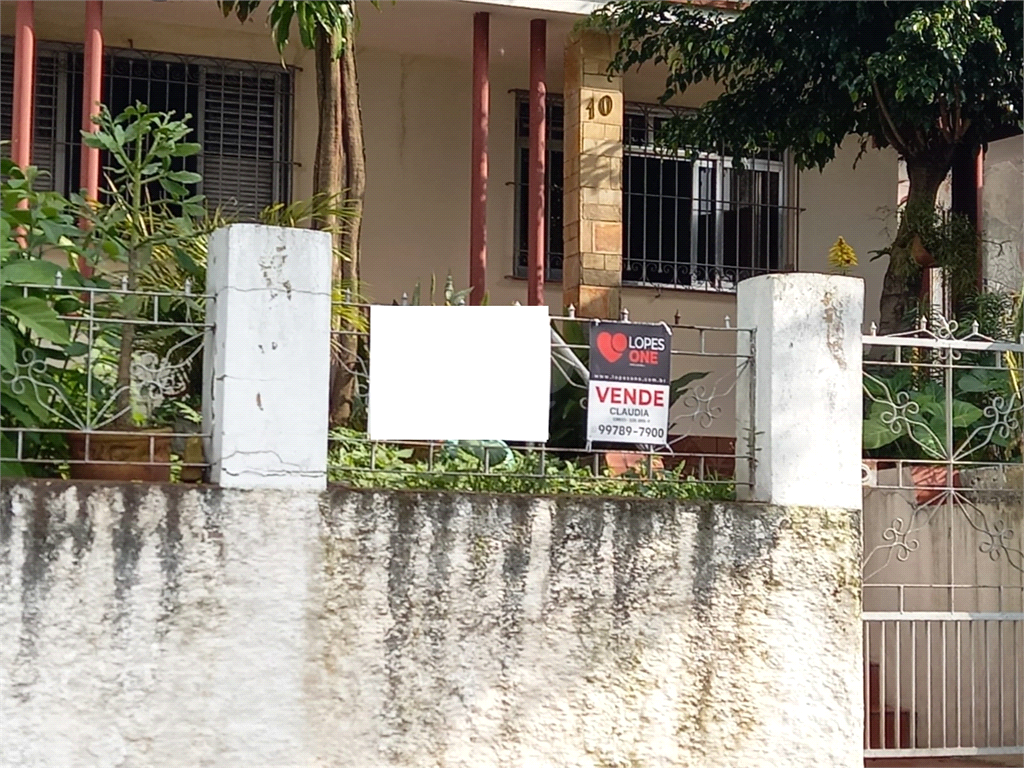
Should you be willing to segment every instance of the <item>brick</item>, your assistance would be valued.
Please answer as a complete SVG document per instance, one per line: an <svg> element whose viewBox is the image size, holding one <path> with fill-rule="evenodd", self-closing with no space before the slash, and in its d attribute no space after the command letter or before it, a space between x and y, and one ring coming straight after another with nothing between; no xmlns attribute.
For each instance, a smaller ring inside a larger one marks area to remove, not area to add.
<svg viewBox="0 0 1024 768"><path fill-rule="evenodd" d="M594 222L592 226L593 230L593 249L597 252L605 254L621 254L622 242L622 224L617 222ZM621 261L617 267L621 270Z"/></svg>
<svg viewBox="0 0 1024 768"><path fill-rule="evenodd" d="M580 281L581 285L590 286L615 287L621 283L621 273L618 271L610 271L605 269L603 265L603 255L599 256L602 266L599 268L589 269L585 265L581 268Z"/></svg>
<svg viewBox="0 0 1024 768"><path fill-rule="evenodd" d="M622 220L622 209L621 204L617 205L606 205L584 204L582 208L582 216L584 220L618 222Z"/></svg>
<svg viewBox="0 0 1024 768"><path fill-rule="evenodd" d="M592 204L607 206L621 206L622 200L621 190L608 189L597 187L581 187L580 192L581 199L584 206Z"/></svg>

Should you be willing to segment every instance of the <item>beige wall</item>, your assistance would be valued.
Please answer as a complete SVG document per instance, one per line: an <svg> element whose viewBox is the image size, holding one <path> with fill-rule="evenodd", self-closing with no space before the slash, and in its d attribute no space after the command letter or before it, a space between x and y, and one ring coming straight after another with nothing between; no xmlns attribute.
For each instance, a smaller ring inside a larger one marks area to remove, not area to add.
<svg viewBox="0 0 1024 768"><path fill-rule="evenodd" d="M400 3L363 12L359 66L367 151L368 181L361 261L370 299L388 302L436 273L440 283L450 269L458 287L468 286L468 246L471 43L472 8L460 2ZM825 270L827 249L841 233L855 248L863 265L855 272L868 280L867 319L877 315L877 297L885 260L869 264L869 252L886 244L886 210L893 207L897 177L895 154L870 150L853 170L856 147L851 140L825 172L809 171L800 176L799 200L805 210L800 221L799 268ZM491 8L491 118L488 220L488 290L493 304L525 301L526 282L512 279L514 232L514 89L528 87L528 22L536 14L513 8ZM244 26L223 17L211 2L113 2L105 4L104 31L107 44L112 46L273 62L279 60L261 18ZM688 291L626 288L622 294L634 320L671 320L678 311L682 323L721 324L726 315L736 316L733 297ZM315 79L311 54L293 43L283 58L295 68L294 195L309 196L316 134ZM40 40L82 41L83 3L36 2L37 34ZM549 13L548 78L550 92L561 93L563 43L576 17ZM625 78L626 99L653 102L661 92L662 75L652 68ZM0 2L3 34L13 33L13 2ZM695 105L714 92L709 87L689 93L682 103ZM547 288L548 303L560 304L560 285Z"/></svg>

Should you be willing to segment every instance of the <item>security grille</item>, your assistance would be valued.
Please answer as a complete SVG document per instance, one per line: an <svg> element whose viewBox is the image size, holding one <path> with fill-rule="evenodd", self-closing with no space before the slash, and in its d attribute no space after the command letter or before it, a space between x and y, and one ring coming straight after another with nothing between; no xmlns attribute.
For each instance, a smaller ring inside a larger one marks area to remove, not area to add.
<svg viewBox="0 0 1024 768"><path fill-rule="evenodd" d="M723 150L717 153L668 152L656 143L657 132L675 110L627 102L624 115L623 190L623 282L627 284L728 291L744 278L795 266L794 247L798 208L790 202L789 161L778 151L767 151L751 159L736 161ZM563 256L562 231L562 150L563 114L561 97L548 95L548 196L547 229L548 251L547 275L552 280L560 280ZM527 93L517 93L516 152L516 275L526 276L528 219L527 211L529 110Z"/></svg>
<svg viewBox="0 0 1024 768"><path fill-rule="evenodd" d="M290 199L291 73L276 65L106 48L104 63L104 100L114 114L139 101L156 111L173 111L178 115L190 114L194 132L190 138L204 146L200 157L186 159L183 165L204 175L200 191L207 196L209 209L218 209L233 219L254 219L262 208L276 202ZM47 186L66 193L77 189L80 173L79 129L81 121L83 58L80 46L42 42L37 47L33 150L33 163L49 172ZM13 40L4 38L0 51L0 111L5 137L9 134L13 99Z"/></svg>

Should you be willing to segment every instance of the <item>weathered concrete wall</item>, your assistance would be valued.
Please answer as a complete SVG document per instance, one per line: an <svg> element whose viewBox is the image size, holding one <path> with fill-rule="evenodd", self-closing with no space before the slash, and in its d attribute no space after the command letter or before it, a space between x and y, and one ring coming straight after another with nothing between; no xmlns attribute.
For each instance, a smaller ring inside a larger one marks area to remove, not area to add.
<svg viewBox="0 0 1024 768"><path fill-rule="evenodd" d="M859 607L859 520L850 511L704 503L331 491L322 495L148 486L103 487L55 482L18 483L3 490L0 544L0 683L4 730L0 758L3 766L559 766L854 766L862 764L862 691Z"/></svg>

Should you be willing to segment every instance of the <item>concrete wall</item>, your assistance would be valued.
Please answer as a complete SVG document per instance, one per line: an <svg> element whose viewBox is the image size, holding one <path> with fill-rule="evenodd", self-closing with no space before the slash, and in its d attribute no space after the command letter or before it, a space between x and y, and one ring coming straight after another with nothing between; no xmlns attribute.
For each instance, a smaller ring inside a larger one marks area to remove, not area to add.
<svg viewBox="0 0 1024 768"><path fill-rule="evenodd" d="M0 510L0 681L4 727L0 764L24 766L459 766L857 766L863 762L858 519L851 511L708 503L331 491L325 495L134 485L115 487L38 480L5 487Z"/></svg>
<svg viewBox="0 0 1024 768"><path fill-rule="evenodd" d="M1021 198L1024 185L1024 138L1017 136L990 143L985 158L983 199L984 263L984 276L993 290L1019 292L1024 291L1024 203Z"/></svg>

